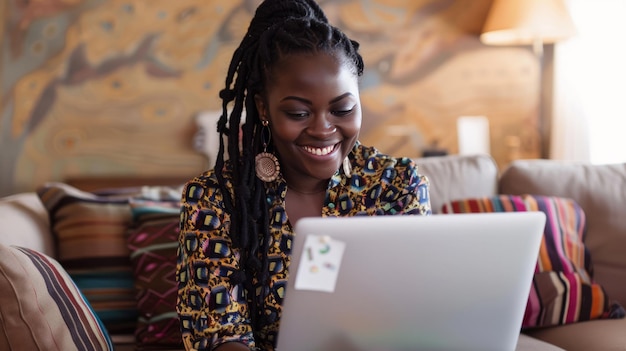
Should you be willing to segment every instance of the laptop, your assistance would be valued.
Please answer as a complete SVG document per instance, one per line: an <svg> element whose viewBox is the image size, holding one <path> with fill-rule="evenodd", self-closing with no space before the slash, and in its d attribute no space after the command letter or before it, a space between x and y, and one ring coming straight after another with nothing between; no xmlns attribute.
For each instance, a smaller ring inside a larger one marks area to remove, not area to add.
<svg viewBox="0 0 626 351"><path fill-rule="evenodd" d="M545 224L545 215L541 212L515 212L418 216L395 216L328 218L304 218L296 222L289 279L283 302L283 311L277 342L277 351L414 351L474 351L512 351L516 348Z"/></svg>

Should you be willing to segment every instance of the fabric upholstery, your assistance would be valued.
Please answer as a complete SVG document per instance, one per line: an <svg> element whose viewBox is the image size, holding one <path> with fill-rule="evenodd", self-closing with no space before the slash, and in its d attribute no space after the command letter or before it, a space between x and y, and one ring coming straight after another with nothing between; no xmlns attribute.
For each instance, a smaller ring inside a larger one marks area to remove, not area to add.
<svg viewBox="0 0 626 351"><path fill-rule="evenodd" d="M136 324L137 314L134 296L133 279L126 239L127 231L131 223L131 214L128 196L101 196L81 191L64 183L49 183L38 189L38 193L49 214L52 231L57 243L57 258L89 301L110 333L133 333Z"/></svg>
<svg viewBox="0 0 626 351"><path fill-rule="evenodd" d="M557 346L549 344L543 341L529 336L525 334L520 334L517 345L515 351L565 351L565 350Z"/></svg>
<svg viewBox="0 0 626 351"><path fill-rule="evenodd" d="M587 220L587 231L585 243L593 257L594 267L594 279L604 287L609 295L626 307L626 255L623 250L626 246L626 221L624 217L626 206L626 164L595 165L552 160L520 160L514 162L503 172L500 182L500 192L508 194L521 194L528 193L571 198L579 204L585 212Z"/></svg>
<svg viewBox="0 0 626 351"><path fill-rule="evenodd" d="M539 328L525 331L524 333L532 337L560 347L569 351L626 351L626 319L601 319L553 327Z"/></svg>
<svg viewBox="0 0 626 351"><path fill-rule="evenodd" d="M585 227L585 213L572 199L531 195L501 195L490 197L454 201L443 206L442 213L514 212L519 211L543 211L546 215L546 224L538 258L532 286L522 326L525 328L550 326L566 324L588 320L607 318L621 318L625 315L623 308L617 304L613 304L601 285L594 282L591 257L583 242Z"/></svg>
<svg viewBox="0 0 626 351"><path fill-rule="evenodd" d="M33 249L51 256L55 256L55 250L53 238L49 231L49 221L47 212L36 193L32 192L30 193L22 193L9 196L0 199L0 244L21 246Z"/></svg>
<svg viewBox="0 0 626 351"><path fill-rule="evenodd" d="M430 179L430 189L431 207L434 213L440 211L442 205L449 201L473 197L481 197L495 195L497 191L498 177L498 168L492 156L479 154L480 155L453 155L419 158L414 160L418 167L418 172L426 176Z"/></svg>
<svg viewBox="0 0 626 351"><path fill-rule="evenodd" d="M139 318L135 334L138 350L151 350L167 348L183 348L179 322L176 310L177 289L176 276L176 266L180 211L180 201L165 201L131 200L130 204L133 216L133 227L130 231L128 238L128 244L134 276L135 287L137 291L137 303Z"/></svg>
<svg viewBox="0 0 626 351"><path fill-rule="evenodd" d="M113 350L108 334L84 297L57 261L44 254L28 248L0 245L0 350L80 351L87 350Z"/></svg>

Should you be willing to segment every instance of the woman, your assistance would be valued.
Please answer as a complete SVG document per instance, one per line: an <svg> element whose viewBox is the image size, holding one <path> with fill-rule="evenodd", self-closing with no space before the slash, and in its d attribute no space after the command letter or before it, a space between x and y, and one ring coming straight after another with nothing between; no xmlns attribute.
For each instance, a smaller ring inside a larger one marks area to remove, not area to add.
<svg viewBox="0 0 626 351"><path fill-rule="evenodd" d="M183 195L178 270L179 291L177 309L179 314L185 348L200 350L273 350L279 328L282 301L288 273L293 226L301 217L406 214L430 214L427 179L417 173L417 168L410 159L389 157L358 143L362 117L357 78L363 73L363 62L358 50L358 44L328 22L320 7L312 0L266 0L259 6L239 47L234 53L221 97L223 101L223 112L217 130L227 137L227 144L222 140L215 168L187 182ZM239 129L244 112L246 120Z"/></svg>

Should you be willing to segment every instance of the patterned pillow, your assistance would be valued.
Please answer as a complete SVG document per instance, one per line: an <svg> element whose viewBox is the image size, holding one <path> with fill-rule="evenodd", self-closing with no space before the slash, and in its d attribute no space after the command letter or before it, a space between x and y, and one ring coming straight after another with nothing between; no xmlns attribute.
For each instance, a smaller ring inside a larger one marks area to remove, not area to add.
<svg viewBox="0 0 626 351"><path fill-rule="evenodd" d="M64 183L48 183L38 189L37 193L49 214L51 228L57 244L57 259L69 274L96 312L110 333L132 333L135 328L137 316L134 296L133 279L126 240L127 231L131 223L131 213L129 203L129 195L111 196L101 196L81 191Z"/></svg>
<svg viewBox="0 0 626 351"><path fill-rule="evenodd" d="M135 298L134 280L127 241L128 231L132 223L132 215L130 205L130 199L179 200L183 186L147 186L132 188L116 188L106 192L92 193L82 191L64 183L52 182L40 187L37 192L49 215L51 228L57 244L57 259L69 274L90 303L111 334L133 334L136 328L138 313Z"/></svg>
<svg viewBox="0 0 626 351"><path fill-rule="evenodd" d="M180 202L137 200L133 199L130 203L132 211L134 224L128 238L128 246L131 252L131 261L133 268L139 318L135 334L138 349L145 350L171 348L183 349L179 320L176 312L177 286L175 277L178 241L180 210Z"/></svg>
<svg viewBox="0 0 626 351"><path fill-rule="evenodd" d="M616 318L624 318L624 310L618 303L611 303L603 287L593 281L593 273L590 253L583 242L586 225L584 212L574 200L564 198L529 195L514 196L500 195L491 197L460 200L444 204L442 213L502 212L519 211L543 211L546 215L546 224L530 293L522 325L523 328L560 325L593 319Z"/></svg>
<svg viewBox="0 0 626 351"><path fill-rule="evenodd" d="M96 350L114 350L108 334L84 297L58 262L44 254L34 250L12 246L0 245L0 350L65 350L69 351Z"/></svg>

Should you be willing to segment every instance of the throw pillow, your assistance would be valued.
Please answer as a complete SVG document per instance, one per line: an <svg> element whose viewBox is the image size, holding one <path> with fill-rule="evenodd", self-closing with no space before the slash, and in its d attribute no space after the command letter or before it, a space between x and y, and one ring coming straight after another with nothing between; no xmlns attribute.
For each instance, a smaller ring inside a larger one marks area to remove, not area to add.
<svg viewBox="0 0 626 351"><path fill-rule="evenodd" d="M58 261L66 270L89 301L109 332L117 334L133 334L136 328L138 314L135 298L134 280L127 241L128 231L132 223L132 216L129 201L133 199L167 200L172 201L179 200L183 186L148 186L129 188L115 188L95 193L85 192L64 183L52 182L44 185L37 190L38 195L48 212L52 231L56 241Z"/></svg>
<svg viewBox="0 0 626 351"><path fill-rule="evenodd" d="M133 220L133 225L128 237L128 246L131 252L130 257L133 269L137 303L139 317L135 334L138 349L145 350L160 350L164 347L175 349L183 349L179 322L176 310L177 289L176 274L176 267L180 211L180 201L153 201L132 199L130 203Z"/></svg>
<svg viewBox="0 0 626 351"><path fill-rule="evenodd" d="M105 196L101 196L85 192L63 183L48 183L38 189L37 193L49 214L51 228L57 244L57 258L93 307L109 332L119 334L127 333L131 335L135 328L137 316L134 295L133 279L126 239L127 232L131 222L131 214L128 194Z"/></svg>
<svg viewBox="0 0 626 351"><path fill-rule="evenodd" d="M20 247L0 245L0 350L65 350L69 351L96 350L113 350L113 346L105 329L87 301L68 275L57 261L38 251Z"/></svg>
<svg viewBox="0 0 626 351"><path fill-rule="evenodd" d="M522 328L561 325L587 320L624 317L624 309L616 303L611 303L603 287L593 281L593 273L590 253L584 244L585 222L585 214L575 201L565 198L529 195L514 196L508 195L500 195L492 197L477 198L453 201L442 206L442 213L510 212L515 211L543 211L546 215L546 224L525 313Z"/></svg>

